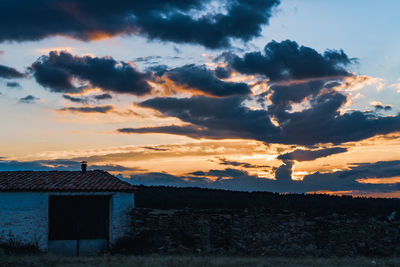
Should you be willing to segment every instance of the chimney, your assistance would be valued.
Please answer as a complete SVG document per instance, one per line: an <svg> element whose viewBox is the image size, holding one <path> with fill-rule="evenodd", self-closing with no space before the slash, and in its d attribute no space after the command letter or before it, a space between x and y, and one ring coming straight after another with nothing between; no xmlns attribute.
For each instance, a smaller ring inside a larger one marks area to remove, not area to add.
<svg viewBox="0 0 400 267"><path fill-rule="evenodd" d="M84 173L86 172L87 166L87 162L86 161L82 161L81 164L81 172Z"/></svg>

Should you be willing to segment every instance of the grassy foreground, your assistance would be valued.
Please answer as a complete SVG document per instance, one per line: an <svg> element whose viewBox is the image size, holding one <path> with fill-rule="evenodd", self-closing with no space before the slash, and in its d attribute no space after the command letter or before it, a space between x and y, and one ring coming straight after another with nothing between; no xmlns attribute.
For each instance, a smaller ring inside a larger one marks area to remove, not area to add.
<svg viewBox="0 0 400 267"><path fill-rule="evenodd" d="M151 267L155 266L182 267L190 266L197 267L203 267L224 266L228 267L241 266L283 266L400 266L400 258L377 258L375 259L362 257L342 258L311 258L313 257L299 258L243 257L211 256L162 256L158 255L148 256L134 256L108 255L93 257L60 257L48 254L38 255L19 255L11 256L2 254L0 257L0 266L94 266L98 267L105 266L130 266Z"/></svg>

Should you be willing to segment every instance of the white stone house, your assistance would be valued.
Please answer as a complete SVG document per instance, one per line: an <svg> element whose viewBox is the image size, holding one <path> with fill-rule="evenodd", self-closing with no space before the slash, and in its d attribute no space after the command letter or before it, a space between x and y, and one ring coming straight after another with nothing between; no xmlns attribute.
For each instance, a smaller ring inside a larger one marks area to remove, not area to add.
<svg viewBox="0 0 400 267"><path fill-rule="evenodd" d="M68 255L81 255L109 247L117 240L127 234L131 229L131 223L129 213L134 206L134 194L135 188L131 185L104 171L87 171L84 167L81 171L14 171L0 172L0 242L8 242L12 239L25 244L36 244L41 251L51 251Z"/></svg>

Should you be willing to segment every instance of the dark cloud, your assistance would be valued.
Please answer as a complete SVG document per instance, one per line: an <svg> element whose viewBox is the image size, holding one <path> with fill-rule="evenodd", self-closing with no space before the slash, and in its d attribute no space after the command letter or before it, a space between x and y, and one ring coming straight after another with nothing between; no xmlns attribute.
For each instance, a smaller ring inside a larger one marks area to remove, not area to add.
<svg viewBox="0 0 400 267"><path fill-rule="evenodd" d="M227 177L231 177L246 176L248 172L240 170L231 168L227 168L223 170L210 170L206 172L202 171L198 171L187 174L189 175L198 176L213 177L217 178L216 181L219 181Z"/></svg>
<svg viewBox="0 0 400 267"><path fill-rule="evenodd" d="M149 146L144 146L146 147L142 147L149 150L158 151L170 151L168 149L155 147Z"/></svg>
<svg viewBox="0 0 400 267"><path fill-rule="evenodd" d="M62 111L66 111L84 113L106 113L110 112L114 110L114 107L111 105L106 105L102 106L94 106L76 107L65 107L57 110Z"/></svg>
<svg viewBox="0 0 400 267"><path fill-rule="evenodd" d="M133 60L136 62L146 62L146 63L150 61L157 60L163 58L160 56L141 56L143 57L138 57Z"/></svg>
<svg viewBox="0 0 400 267"><path fill-rule="evenodd" d="M221 165L227 165L236 167L249 168L249 169L254 168L260 168L269 167L271 166L263 165L258 165L252 164L245 162L240 162L236 161L228 160L225 158L218 158L219 162L217 162Z"/></svg>
<svg viewBox="0 0 400 267"><path fill-rule="evenodd" d="M246 107L243 103L245 98L237 96L218 98L199 96L188 98L155 98L141 102L140 106L154 109L170 117L176 117L188 124L181 126L176 125L156 127L119 129L120 132L129 133L165 133L183 135L195 138L225 139L229 138L252 139L272 143L307 145L312 145L320 143L330 143L339 144L345 142L362 140L377 135L400 131L400 116L381 116L367 112L353 111L342 114L338 111L347 101L347 97L336 91L330 91L316 96L310 99L310 107L298 112L290 112L280 109L253 109ZM279 124L276 126L271 123L271 117L275 117Z"/></svg>
<svg viewBox="0 0 400 267"><path fill-rule="evenodd" d="M228 68L221 67L217 67L215 70L215 73L216 77L221 78L219 79L224 79L229 78L232 72L232 69Z"/></svg>
<svg viewBox="0 0 400 267"><path fill-rule="evenodd" d="M356 179L363 178L380 178L393 177L400 176L400 160L396 160L394 161L380 161L373 163L355 163L351 164L350 170L342 171L335 172L335 175L339 177L346 178Z"/></svg>
<svg viewBox="0 0 400 267"><path fill-rule="evenodd" d="M281 140L285 143L293 144L310 145L318 143L330 143L339 144L345 142L362 140L377 135L400 131L400 116L389 116L385 117L366 112L352 111L342 114L338 110L346 103L347 99L344 95L334 91L326 93L320 95L310 100L312 106L302 111L290 113L288 112L279 112L273 111L281 127Z"/></svg>
<svg viewBox="0 0 400 267"><path fill-rule="evenodd" d="M82 57L72 55L66 52L59 52L51 51L48 56L43 56L33 63L30 68L35 78L38 83L54 92L72 93L81 92L88 86L99 87L103 90L136 95L142 95L150 93L151 89L145 78L145 74L141 73L129 64L122 61L117 61L110 57L106 57L102 58L86 56ZM90 84L79 86L74 85L73 80L76 79L87 82Z"/></svg>
<svg viewBox="0 0 400 267"><path fill-rule="evenodd" d="M181 42L186 43L201 44L209 48L230 47L230 38L236 38L245 41L250 41L254 36L259 36L262 30L260 26L267 24L271 15L271 9L279 3L279 1L271 0L263 0L259 1L249 0L231 1L226 2L226 15L220 14L208 14L195 19L190 15L174 12L160 20L159 14L146 12L139 18L142 28L151 39L155 38L167 41Z"/></svg>
<svg viewBox="0 0 400 267"><path fill-rule="evenodd" d="M373 163L363 163L353 164L349 170L339 171L328 173L315 173L305 176L303 181L295 181L290 179L292 166L291 162L287 162L277 169L276 180L261 178L251 175L247 171L230 168L219 170L198 171L179 176L177 176L166 173L153 172L136 174L131 176L127 181L133 184L154 185L183 186L193 186L244 191L300 192L306 192L324 190L334 191L343 190L352 190L368 192L380 191L380 192L400 190L399 183L389 184L368 184L356 182L358 179L367 178L387 178L400 176L400 161L382 161ZM80 160L63 159L49 160L25 161L11 161L1 158L0 161L0 171L11 171L22 170L45 171L55 170L64 171L80 171ZM146 171L140 168L133 167L131 168L119 165L101 164L89 164L89 170L99 169L116 172L133 171L141 172Z"/></svg>
<svg viewBox="0 0 400 267"><path fill-rule="evenodd" d="M19 99L20 104L21 103L25 103L27 104L34 103L38 100L40 99L32 95L29 95L27 96Z"/></svg>
<svg viewBox="0 0 400 267"><path fill-rule="evenodd" d="M64 171L78 171L81 169L80 165L81 165L80 161L66 160L61 159L53 160L48 160L26 161L14 161L16 160L9 161L4 159L0 159L0 171L29 171L27 170L36 171L49 171L53 170ZM137 168L130 168L119 165L89 165L89 169L93 170L95 169L99 169L107 171L143 171L143 169Z"/></svg>
<svg viewBox="0 0 400 267"><path fill-rule="evenodd" d="M88 99L83 97L74 97L69 95L63 94L63 98L64 98L72 102L77 103L81 103L86 104L88 103Z"/></svg>
<svg viewBox="0 0 400 267"><path fill-rule="evenodd" d="M285 186L286 190L290 190L289 186L292 181L291 177L292 173L293 162L291 161L287 161L285 160L281 166L276 169L275 174L275 178L278 182L283 184Z"/></svg>
<svg viewBox="0 0 400 267"><path fill-rule="evenodd" d="M134 129L132 128L119 129L120 132L129 133L163 132L167 133L185 135L196 138L211 138L215 139L234 138L242 138L249 139L264 140L270 136L278 134L279 130L272 125L265 110L252 110L242 105L244 97L235 96L219 98L200 96L196 96L191 98L153 98L140 103L140 106L156 109L165 115L179 118L191 125L179 126L174 126L154 127Z"/></svg>
<svg viewBox="0 0 400 267"><path fill-rule="evenodd" d="M366 178L387 178L400 176L400 161L379 161L381 162L369 163L362 163L354 164L350 168L350 170L338 171L331 173L320 173L318 172L305 176L302 184L303 190L311 191L324 190L369 190L386 191L399 190L400 188L399 183L389 184L377 184L359 183L355 180Z"/></svg>
<svg viewBox="0 0 400 267"><path fill-rule="evenodd" d="M137 185L141 184L146 185L161 185L186 187L191 186L221 189L244 191L263 191L284 192L288 192L287 188L290 181L286 182L275 180L259 178L257 176L249 175L248 172L230 168L227 168L223 170L219 170L199 171L180 176L177 176L165 173L150 173L136 174L131 176L130 179L126 179L126 181L132 184ZM292 183L297 184L293 180Z"/></svg>
<svg viewBox="0 0 400 267"><path fill-rule="evenodd" d="M177 176L166 173L160 172L149 172L151 173L136 174L131 176L127 181L133 184L153 185L174 186L197 186L206 187L208 184L207 179L203 178L188 179L187 177L183 176Z"/></svg>
<svg viewBox="0 0 400 267"><path fill-rule="evenodd" d="M176 176L165 173L152 173L136 174L131 176L130 179L126 179L127 182L137 185L141 184L146 185L156 185L179 186L185 187L190 186L235 190L244 191L258 191L262 190L267 191L275 191L269 185L271 180L258 178L255 176L249 175L247 172L230 168L223 170L210 170L206 172L199 171L180 176ZM213 180L208 179L212 176Z"/></svg>
<svg viewBox="0 0 400 267"><path fill-rule="evenodd" d="M204 66L189 65L185 65L185 66L173 69L166 72L166 76L170 79L176 84L185 87L189 89L194 89L205 93L209 95L218 96L241 95L245 95L251 93L250 87L245 83L224 82L217 78L213 71L209 70Z"/></svg>
<svg viewBox="0 0 400 267"><path fill-rule="evenodd" d="M148 173L132 175L127 181L133 184L154 185L185 186L193 186L222 189L245 191L261 191L284 192L292 192L303 193L315 191L359 191L368 193L398 191L400 183L388 184L375 184L359 183L356 179L374 177L383 178L400 176L400 161L391 161L359 164L354 166L349 170L322 174L318 172L305 176L303 181L295 181L291 179L292 170L292 164L289 160L276 170L276 179L266 179L251 175L246 171L229 168L221 170L197 171L180 176L176 176L165 173Z"/></svg>
<svg viewBox="0 0 400 267"><path fill-rule="evenodd" d="M150 72L154 74L153 75L160 77L165 74L168 70L168 66L166 65L154 65L156 66L152 66L146 69Z"/></svg>
<svg viewBox="0 0 400 267"><path fill-rule="evenodd" d="M12 88L19 88L22 86L17 82L7 82L6 85L7 87Z"/></svg>
<svg viewBox="0 0 400 267"><path fill-rule="evenodd" d="M63 98L75 103L87 104L90 102L94 102L90 100L93 100L98 101L112 99L112 97L110 94L106 93L105 94L93 95L95 96L87 97L81 97L83 96L75 97L70 95L64 94L63 93Z"/></svg>
<svg viewBox="0 0 400 267"><path fill-rule="evenodd" d="M103 100L113 99L111 98L113 97L109 94L105 93L106 94L102 94L93 96L94 99L98 101Z"/></svg>
<svg viewBox="0 0 400 267"><path fill-rule="evenodd" d="M136 133L163 133L177 135L182 135L194 138L204 138L207 136L214 139L220 139L229 138L217 131L215 131L205 128L201 128L191 125L179 126L181 125L172 125L168 126L151 127L137 128L121 128L116 131L123 133L129 134Z"/></svg>
<svg viewBox="0 0 400 267"><path fill-rule="evenodd" d="M392 110L392 106L390 105L383 105L380 103L376 103L372 104L376 110L377 111L382 111L382 110L386 111L390 111Z"/></svg>
<svg viewBox="0 0 400 267"><path fill-rule="evenodd" d="M4 1L0 3L0 41L16 41L37 40L56 35L63 35L87 41L88 40L100 38L106 35L139 34L151 39L181 43L200 44L209 48L229 47L231 38L248 41L255 37L260 35L263 26L268 24L272 13L272 9L279 4L279 0L212 1L220 6L215 13L210 8L210 0L183 0L120 1L92 0L85 1L71 0L63 0L59 1L47 0L25 1Z"/></svg>
<svg viewBox="0 0 400 267"><path fill-rule="evenodd" d="M307 145L314 145L320 143L328 143L339 144L344 142L361 140L380 134L386 134L400 130L400 116L383 116L369 112L351 111L344 113L340 111L349 99L334 88L342 83L345 76L354 75L343 68L354 62L342 51L327 50L323 55L311 48L300 46L295 42L287 40L280 43L274 41L266 45L263 53L247 53L242 59L233 54L224 54L218 58L223 58L229 63L227 68L219 68L215 71L208 70L203 66L188 65L170 70L164 67L159 70L161 75L166 75L177 84L202 91L221 98L201 96L189 98L156 98L141 102L140 106L154 109L169 117L177 117L186 124L155 127L118 129L122 133L165 133L183 135L195 138L210 138L214 139L235 138L252 139L272 143ZM216 72L220 76L228 76L232 68L246 74L264 75L269 78L269 90L255 97L263 109L256 109L246 106L245 101L252 99L246 95L250 90L239 83L229 83L218 80ZM240 84L244 95L227 96L236 92ZM294 104L302 104L301 108L294 109ZM286 80L281 82L274 81Z"/></svg>
<svg viewBox="0 0 400 267"><path fill-rule="evenodd" d="M263 53L259 52L246 53L243 58L231 53L223 53L218 59L223 59L228 63L230 67L243 74L254 74L263 75L273 81L277 81L295 79L303 79L338 76L348 76L353 75L343 68L351 63L355 60L349 58L343 51L329 50L322 54L311 48L299 45L293 41L288 40L280 42L272 41L265 46Z"/></svg>
<svg viewBox="0 0 400 267"><path fill-rule="evenodd" d="M341 153L343 153L347 151L347 149L342 147L331 147L333 148L329 148L314 150L304 150L298 149L294 151L287 153L278 156L278 159L283 160L308 161L311 161L317 159L317 158L326 157L330 155Z"/></svg>
<svg viewBox="0 0 400 267"><path fill-rule="evenodd" d="M310 81L298 83L294 83L289 85L272 85L271 87L272 95L270 96L270 100L275 108L282 109L286 109L290 108L290 104L295 103L301 103L310 96L314 96L320 92L320 90L324 88L324 81L314 80L315 81Z"/></svg>
<svg viewBox="0 0 400 267"><path fill-rule="evenodd" d="M0 78L10 79L21 78L25 77L25 74L20 72L19 71L15 69L4 65L0 65Z"/></svg>

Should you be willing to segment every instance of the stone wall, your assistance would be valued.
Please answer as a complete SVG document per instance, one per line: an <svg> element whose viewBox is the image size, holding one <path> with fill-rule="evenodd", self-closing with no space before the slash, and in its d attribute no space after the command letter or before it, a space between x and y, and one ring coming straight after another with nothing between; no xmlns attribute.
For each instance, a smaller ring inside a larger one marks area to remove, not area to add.
<svg viewBox="0 0 400 267"><path fill-rule="evenodd" d="M198 210L194 209L170 210L134 209L132 213L132 222L135 230L129 240L122 240L118 249L126 252L157 253L211 253L251 255L292 256L308 255L319 256L331 256L372 255L385 256L400 255L400 221L395 212L389 216L377 217L354 214L350 215L331 214L318 216L312 216L302 212L293 212L282 210L268 210L264 209L244 210Z"/></svg>

